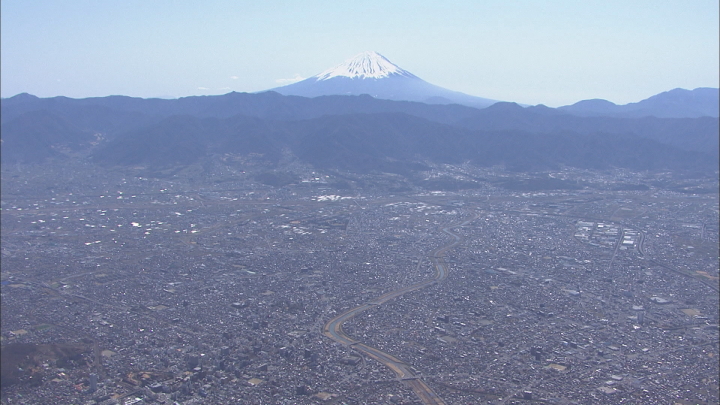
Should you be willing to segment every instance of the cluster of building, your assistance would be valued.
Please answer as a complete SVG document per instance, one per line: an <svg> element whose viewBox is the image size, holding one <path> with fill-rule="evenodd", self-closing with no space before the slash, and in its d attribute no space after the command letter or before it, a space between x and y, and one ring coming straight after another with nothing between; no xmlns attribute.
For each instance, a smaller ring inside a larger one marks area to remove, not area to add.
<svg viewBox="0 0 720 405"><path fill-rule="evenodd" d="M716 403L718 398L718 337L717 250L713 256L709 246L717 244L717 195L687 196L676 193L593 190L526 193L501 189L393 194L376 190L334 190L323 175L311 172L299 184L276 188L249 181L200 187L190 181L109 175L94 183L90 172L61 187L40 176L3 177L2 224L2 357L19 347L31 351L8 372L14 384L3 384L2 403L110 404L153 403L418 403L419 399L389 368L321 335L324 324L336 315L406 285L435 277L437 259L449 267L448 277L357 315L342 326L348 336L405 361L447 403L530 403L538 400L553 403ZM453 240L441 228L465 223L452 229L463 239L457 246L437 256L433 253Z"/></svg>

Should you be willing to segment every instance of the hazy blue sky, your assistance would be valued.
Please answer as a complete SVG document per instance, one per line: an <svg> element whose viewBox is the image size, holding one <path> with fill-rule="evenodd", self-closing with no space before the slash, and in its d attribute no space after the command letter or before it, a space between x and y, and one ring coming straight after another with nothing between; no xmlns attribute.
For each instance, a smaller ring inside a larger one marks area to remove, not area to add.
<svg viewBox="0 0 720 405"><path fill-rule="evenodd" d="M719 87L719 13L717 0L591 1L474 0L468 1L336 1L203 1L125 0L121 1L75 0L1 0L1 96L8 97L24 91L42 97L62 95L74 98L120 94L142 97L166 97L260 91L281 85L284 79L312 76L364 50L378 51L399 66L436 85L482 97L532 104L563 105L590 98L603 98L621 104L637 101L673 88Z"/></svg>

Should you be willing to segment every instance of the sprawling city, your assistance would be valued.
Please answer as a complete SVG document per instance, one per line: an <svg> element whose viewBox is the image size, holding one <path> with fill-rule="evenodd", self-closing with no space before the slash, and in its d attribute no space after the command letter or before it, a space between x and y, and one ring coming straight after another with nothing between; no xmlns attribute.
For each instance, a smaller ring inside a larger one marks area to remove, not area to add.
<svg viewBox="0 0 720 405"><path fill-rule="evenodd" d="M716 176L684 176L669 172L563 169L530 174L470 165L434 165L423 174L431 186L418 187L391 173L356 174L295 164L286 172L266 173L246 161L241 170L229 165L192 165L174 174L147 176L143 167L112 170L72 160L48 168L36 165L4 165L2 173L2 404L379 404L521 404L640 403L711 404L718 403L718 200ZM475 187L457 189L453 183L476 178ZM265 184L283 176L295 179L283 185Z"/></svg>
<svg viewBox="0 0 720 405"><path fill-rule="evenodd" d="M116 2L3 0L0 4L2 73L0 83L0 405L718 405L720 401L720 5L717 0L642 2L522 1L130 1Z"/></svg>

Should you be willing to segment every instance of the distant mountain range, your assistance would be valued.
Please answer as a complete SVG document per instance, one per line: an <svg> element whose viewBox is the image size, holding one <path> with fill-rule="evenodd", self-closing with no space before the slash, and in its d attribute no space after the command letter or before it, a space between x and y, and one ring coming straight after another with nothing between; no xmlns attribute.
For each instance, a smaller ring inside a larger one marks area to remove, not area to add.
<svg viewBox="0 0 720 405"><path fill-rule="evenodd" d="M661 93L636 103L631 103L624 105L617 105L609 101L600 99L584 100L568 106L562 106L557 109L576 115L583 116L645 117L652 116L666 118L694 118L706 116L717 118L720 112L719 97L719 90L715 88L699 88L692 90L678 89Z"/></svg>
<svg viewBox="0 0 720 405"><path fill-rule="evenodd" d="M617 105L604 100L588 100L555 109L540 105L531 107L477 97L444 89L426 82L374 52L365 52L317 75L297 83L256 94L240 93L172 99L144 99L121 96L75 99L64 97L40 98L24 93L1 101L1 162L37 164L55 159L80 159L106 165L149 167L157 170L188 165L207 159L248 156L256 156L273 166L289 155L315 167L363 172L384 171L408 173L434 163L470 163L481 166L502 165L515 170L530 171L569 166L593 169L620 167L636 170L691 170L716 173L719 156L718 89L672 90L633 104Z"/></svg>
<svg viewBox="0 0 720 405"><path fill-rule="evenodd" d="M285 95L312 97L332 95L358 95L367 94L375 98L399 101L415 101L430 104L458 104L478 108L485 108L500 101L472 96L433 85L394 64L377 52L367 51L355 56L338 65L305 80L269 90ZM718 88L699 88L694 90L676 89L653 96L645 100L624 105L618 105L606 100L597 99L580 101L572 105L557 108L572 115L585 116L641 117L650 116L665 118L694 118L706 116L717 118L720 112Z"/></svg>
<svg viewBox="0 0 720 405"><path fill-rule="evenodd" d="M285 95L312 97L331 95L358 95L367 94L375 98L391 100L414 101L432 104L459 104L479 108L483 108L498 102L494 100L473 96L443 88L429 83L409 72L399 67L377 52L368 51L359 54L347 60L343 63L302 81L269 90Z"/></svg>
<svg viewBox="0 0 720 405"><path fill-rule="evenodd" d="M568 166L596 169L623 167L635 170L693 170L715 173L718 160L718 119L710 117L690 118L666 118L582 117L542 106L524 108L514 103L497 103L487 108L477 109L460 105L434 105L415 102L382 100L367 96L324 96L309 98L267 92L258 94L232 93L220 96L188 97L174 100L144 99L119 96L79 99L61 97L39 98L25 94L2 100L2 164L19 162L36 164L51 159L83 159L106 165L153 167L157 169L182 166L213 157L255 155L274 165L287 153L312 166L362 172L375 171L403 172L414 171L430 163L470 163L482 166L501 165L517 170L540 170Z"/></svg>

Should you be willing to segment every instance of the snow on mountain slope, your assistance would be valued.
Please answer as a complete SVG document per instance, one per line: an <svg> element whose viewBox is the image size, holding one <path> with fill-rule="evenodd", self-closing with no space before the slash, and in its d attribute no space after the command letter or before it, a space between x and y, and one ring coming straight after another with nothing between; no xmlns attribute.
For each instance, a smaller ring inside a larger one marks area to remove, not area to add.
<svg viewBox="0 0 720 405"><path fill-rule="evenodd" d="M417 78L415 75L399 67L377 52L367 51L354 56L343 63L314 76L318 81L323 80L327 80L336 77L360 78L364 79L369 78L377 79L386 78L392 75L399 75L412 78Z"/></svg>
<svg viewBox="0 0 720 405"><path fill-rule="evenodd" d="M440 87L427 82L394 64L377 52L367 51L355 56L338 65L319 74L299 82L269 90L285 95L292 95L306 97L315 97L327 95L358 95L367 94L375 98L402 101L413 101L431 104L460 104L478 108L484 108L498 101L469 95Z"/></svg>

